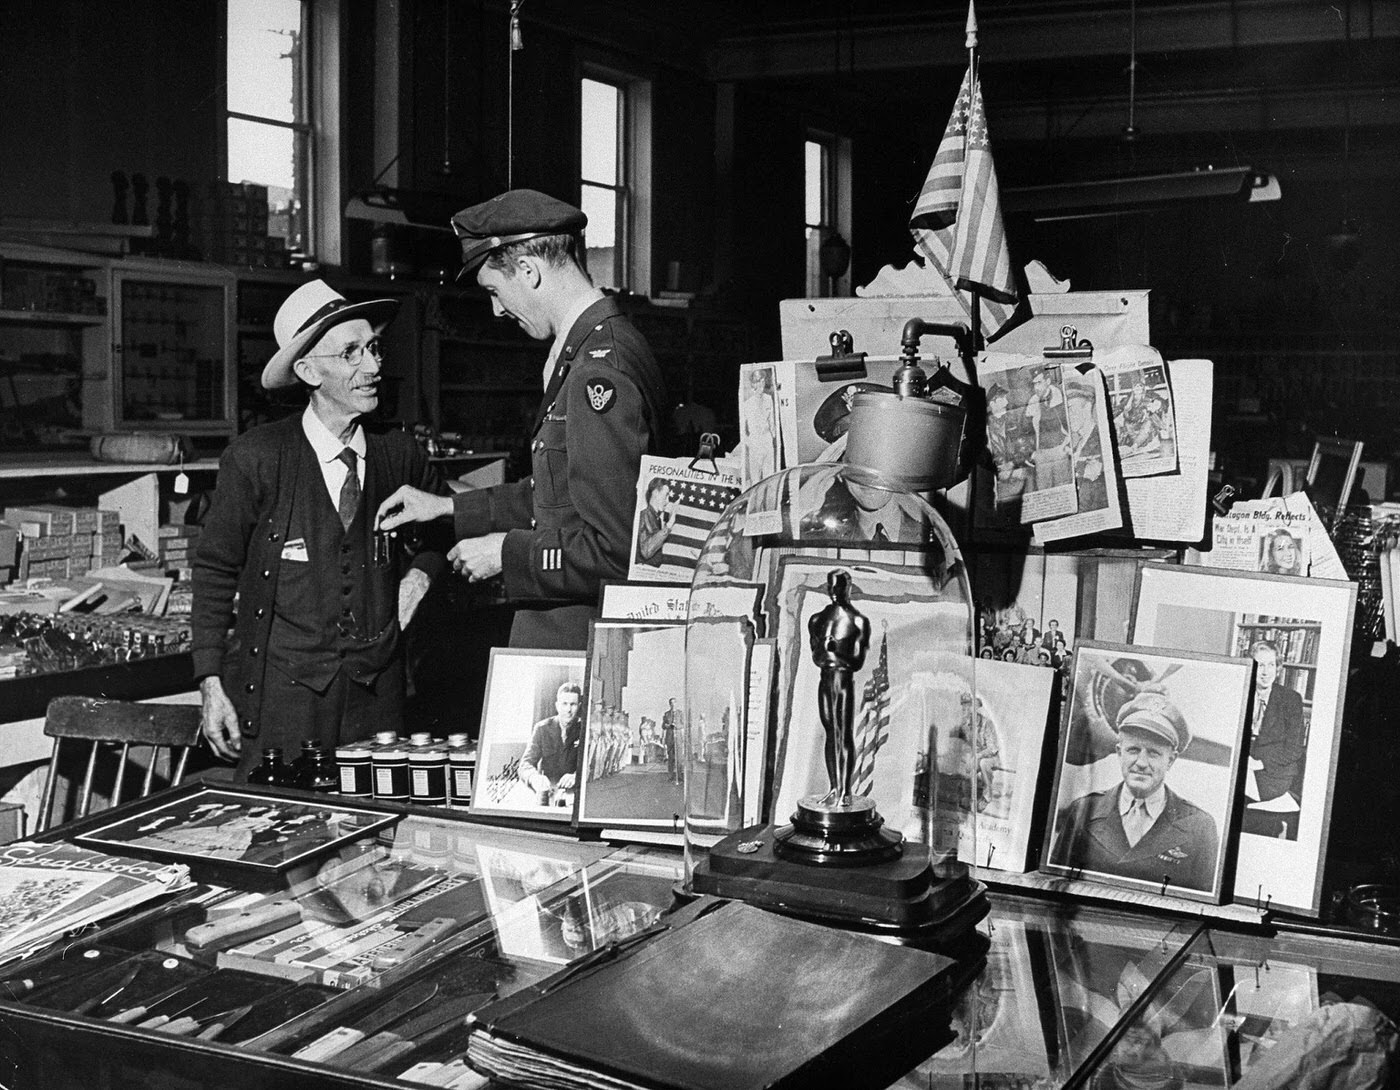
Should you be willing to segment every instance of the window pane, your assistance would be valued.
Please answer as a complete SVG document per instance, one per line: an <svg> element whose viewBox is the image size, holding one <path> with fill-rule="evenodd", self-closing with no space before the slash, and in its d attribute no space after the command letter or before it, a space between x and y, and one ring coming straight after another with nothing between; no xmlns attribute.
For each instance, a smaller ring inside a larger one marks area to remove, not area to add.
<svg viewBox="0 0 1400 1090"><path fill-rule="evenodd" d="M619 269L620 259L619 210L620 196L617 191L584 184L581 190L581 207L589 218L585 232L588 271L597 286L617 288L625 286Z"/></svg>
<svg viewBox="0 0 1400 1090"><path fill-rule="evenodd" d="M827 159L827 149L822 143L808 140L805 144L805 217L804 222L808 225L821 225L827 222L825 216L825 183Z"/></svg>
<svg viewBox="0 0 1400 1090"><path fill-rule="evenodd" d="M308 180L307 138L283 127L230 118L228 122L228 180L235 182L250 182L267 186L269 208L268 235L286 238L289 250L303 248L306 241L306 195Z"/></svg>
<svg viewBox="0 0 1400 1090"><path fill-rule="evenodd" d="M581 159L583 180L612 185L618 184L619 110L620 89L614 85L584 78L581 82Z"/></svg>
<svg viewBox="0 0 1400 1090"><path fill-rule="evenodd" d="M284 121L299 121L302 18L302 0L228 0L227 103L228 110Z"/></svg>

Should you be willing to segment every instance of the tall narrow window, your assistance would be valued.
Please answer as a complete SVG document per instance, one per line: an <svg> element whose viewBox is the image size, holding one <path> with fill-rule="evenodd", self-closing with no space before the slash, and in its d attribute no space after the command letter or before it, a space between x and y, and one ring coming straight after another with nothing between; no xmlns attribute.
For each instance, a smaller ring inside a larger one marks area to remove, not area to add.
<svg viewBox="0 0 1400 1090"><path fill-rule="evenodd" d="M846 288L845 274L849 263L851 144L848 138L826 133L810 132L804 144L804 177L805 187L804 218L807 297L820 297L841 294Z"/></svg>
<svg viewBox="0 0 1400 1090"><path fill-rule="evenodd" d="M829 295L828 278L822 273L820 256L822 242L834 226L832 162L834 158L829 140L821 138L808 138L804 147L805 209L804 213L807 297L817 297Z"/></svg>
<svg viewBox="0 0 1400 1090"><path fill-rule="evenodd" d="M281 240L288 250L309 252L310 196L313 170L307 59L309 4L306 0L227 0L227 177L230 182L246 182L268 187L266 237ZM261 224L249 221L247 234L255 241L260 237ZM260 220L260 212L254 208L250 214Z"/></svg>
<svg viewBox="0 0 1400 1090"><path fill-rule="evenodd" d="M600 287L627 288L645 295L651 291L648 242L650 235L649 189L650 171L650 81L611 70L596 70L591 67L580 79L580 204L588 218L586 236L588 271Z"/></svg>
<svg viewBox="0 0 1400 1090"><path fill-rule="evenodd" d="M588 218L586 233L588 268L598 286L619 288L626 286L628 247L629 193L627 185L627 124L626 97L620 84L585 77L581 81L581 205Z"/></svg>

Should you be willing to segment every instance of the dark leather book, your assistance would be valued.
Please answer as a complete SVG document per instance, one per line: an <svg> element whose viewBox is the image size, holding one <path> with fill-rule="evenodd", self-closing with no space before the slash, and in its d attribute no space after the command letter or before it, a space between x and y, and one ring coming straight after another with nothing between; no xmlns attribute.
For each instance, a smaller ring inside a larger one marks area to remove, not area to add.
<svg viewBox="0 0 1400 1090"><path fill-rule="evenodd" d="M672 1090L759 1090L786 1087L883 1087L946 1040L948 988L955 962L940 955L778 915L742 903L704 900L674 913L646 934L603 948L540 983L476 1011L467 1061L483 1073L524 1086Z"/></svg>

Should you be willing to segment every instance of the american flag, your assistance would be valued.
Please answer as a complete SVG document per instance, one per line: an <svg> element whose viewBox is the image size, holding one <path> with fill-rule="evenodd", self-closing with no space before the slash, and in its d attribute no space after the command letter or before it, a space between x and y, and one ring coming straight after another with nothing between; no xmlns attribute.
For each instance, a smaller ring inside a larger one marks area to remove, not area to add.
<svg viewBox="0 0 1400 1090"><path fill-rule="evenodd" d="M868 796L873 785L873 777L876 756L889 737L890 719L890 707L888 659L888 638L886 632L882 637L877 666L864 687L859 717L855 728L856 756L855 772L852 781L852 792L857 795Z"/></svg>
<svg viewBox="0 0 1400 1090"><path fill-rule="evenodd" d="M723 511L740 493L740 488L703 480L680 479L670 481L670 512L674 512L675 518L673 528L665 540L659 555L663 565L676 565L689 570L695 569L705 541Z"/></svg>
<svg viewBox="0 0 1400 1090"><path fill-rule="evenodd" d="M989 337L1007 322L1016 306L1017 294L1000 210L999 191L991 150L981 91L969 68L909 224L917 246L953 288L965 291L976 288L982 293ZM968 297L960 296L968 307Z"/></svg>

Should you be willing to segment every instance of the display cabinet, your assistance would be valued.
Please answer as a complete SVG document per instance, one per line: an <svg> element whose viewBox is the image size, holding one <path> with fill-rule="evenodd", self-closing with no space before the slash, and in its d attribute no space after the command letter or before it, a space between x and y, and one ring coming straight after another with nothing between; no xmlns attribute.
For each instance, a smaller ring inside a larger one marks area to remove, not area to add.
<svg viewBox="0 0 1400 1090"><path fill-rule="evenodd" d="M113 267L111 285L112 315L111 419L102 422L107 429L168 431L183 434L233 434L237 425L234 337L234 277L229 271L204 265L128 259Z"/></svg>
<svg viewBox="0 0 1400 1090"><path fill-rule="evenodd" d="M110 341L108 306L108 265L91 255L41 247L0 245L0 451L85 449L88 441L83 429L98 426L103 418L105 389L99 386Z"/></svg>
<svg viewBox="0 0 1400 1090"><path fill-rule="evenodd" d="M0 1008L0 1064L11 1085L49 1088L154 1085L224 1088L446 1085L466 1045L468 1014L654 922L671 908L682 861L676 852L607 845L483 824L462 814L365 803L371 827L324 852L263 877L213 860L231 844L277 846L268 830L302 815L297 806L347 805L336 797L241 787L242 803L224 816L227 838L203 825L204 856L190 864L199 886L6 968ZM967 982L926 1024L925 1058L892 1084L896 1087L1231 1086L1275 1045L1307 1032L1320 1009L1335 998L1372 1004L1393 1016L1400 1005L1400 949L1356 936L1207 926L1201 919L999 893L959 978ZM53 831L51 839L149 837L167 827L151 809L183 803L186 812L226 786L191 784ZM142 1019L169 1014L187 1034L113 1019L143 1005Z"/></svg>

